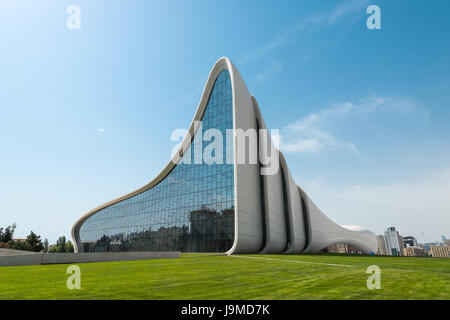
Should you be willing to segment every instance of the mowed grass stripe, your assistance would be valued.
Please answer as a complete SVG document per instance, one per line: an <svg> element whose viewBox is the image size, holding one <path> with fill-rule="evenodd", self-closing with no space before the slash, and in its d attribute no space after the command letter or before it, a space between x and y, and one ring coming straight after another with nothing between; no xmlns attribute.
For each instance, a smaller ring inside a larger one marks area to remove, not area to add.
<svg viewBox="0 0 450 320"><path fill-rule="evenodd" d="M318 262L304 261L299 260L281 259L268 258L251 256L237 255L232 255L231 257L241 258L254 259L264 260L271 261L275 261L279 262L280 261L286 263L296 263L313 264L330 266L343 267L352 267L351 265L335 264Z"/></svg>
<svg viewBox="0 0 450 320"><path fill-rule="evenodd" d="M450 259L441 259L313 255L244 255L251 258L206 255L198 256L184 255L178 259L79 264L82 274L82 290L68 290L66 286L67 274L67 265L55 265L20 267L0 267L0 299L450 299ZM366 270L369 265L379 265L382 271L382 290L368 290L366 286L367 276ZM350 267L336 267L341 264ZM298 263L294 261L309 262Z"/></svg>

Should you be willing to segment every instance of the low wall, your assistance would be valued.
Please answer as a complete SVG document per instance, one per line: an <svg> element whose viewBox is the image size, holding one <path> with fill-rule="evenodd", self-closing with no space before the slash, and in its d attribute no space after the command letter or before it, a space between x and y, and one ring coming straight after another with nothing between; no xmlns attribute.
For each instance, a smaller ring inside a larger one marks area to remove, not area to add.
<svg viewBox="0 0 450 320"><path fill-rule="evenodd" d="M17 255L21 255L25 254L26 255L35 254L39 254L41 253L27 251L19 250L10 249L0 248L0 256L6 256Z"/></svg>
<svg viewBox="0 0 450 320"><path fill-rule="evenodd" d="M160 259L178 258L181 252L108 252L106 253L64 253L26 254L20 254L5 256L0 256L0 266L24 266L31 265L60 264L83 263L101 262L124 261Z"/></svg>
<svg viewBox="0 0 450 320"><path fill-rule="evenodd" d="M0 267L3 266L21 266L36 265L40 265L42 261L42 254L16 254L18 255L4 256L0 256Z"/></svg>
<svg viewBox="0 0 450 320"><path fill-rule="evenodd" d="M95 262L127 261L138 260L163 259L173 258L177 258L180 256L180 252L107 252L105 253L55 253L43 254L42 264L80 263Z"/></svg>

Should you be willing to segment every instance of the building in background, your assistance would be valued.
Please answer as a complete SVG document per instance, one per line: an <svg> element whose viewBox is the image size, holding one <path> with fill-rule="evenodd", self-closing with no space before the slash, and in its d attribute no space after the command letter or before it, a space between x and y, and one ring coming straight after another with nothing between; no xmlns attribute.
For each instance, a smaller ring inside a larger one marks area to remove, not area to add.
<svg viewBox="0 0 450 320"><path fill-rule="evenodd" d="M347 246L347 253L350 254L363 254L363 252L359 249L355 247L348 245ZM372 253L375 254L375 252Z"/></svg>
<svg viewBox="0 0 450 320"><path fill-rule="evenodd" d="M348 252L348 248L346 244L335 244L330 246L329 246L326 251L326 252L330 253L347 254Z"/></svg>
<svg viewBox="0 0 450 320"><path fill-rule="evenodd" d="M450 246L430 246L430 248L431 256L434 258L450 258Z"/></svg>
<svg viewBox="0 0 450 320"><path fill-rule="evenodd" d="M156 178L144 187L92 210L80 218L73 226L72 233L76 252L146 251L219 252L230 254L237 253L285 253L318 252L335 243L344 243L367 253L374 253L377 249L376 236L367 229L356 226L342 226L333 222L323 214L307 195L296 183L288 168L285 158L266 133L267 128L255 97L250 94L239 72L228 58L220 58L212 68L190 128L177 153ZM209 149L211 157L207 163L204 155ZM270 159L259 159L268 154Z"/></svg>
<svg viewBox="0 0 450 320"><path fill-rule="evenodd" d="M417 241L414 237L410 236L405 236L407 237L403 237L403 243L405 248L410 247L417 247L418 244Z"/></svg>
<svg viewBox="0 0 450 320"><path fill-rule="evenodd" d="M400 255L403 255L403 249L405 248L403 240L403 238L399 233L398 235L398 239L399 247Z"/></svg>
<svg viewBox="0 0 450 320"><path fill-rule="evenodd" d="M446 237L444 236L442 236L443 245L446 246L450 246L450 239L446 239Z"/></svg>
<svg viewBox="0 0 450 320"><path fill-rule="evenodd" d="M386 248L389 256L390 255L399 256L403 255L403 248L404 250L403 240L398 231L396 231L395 227L390 227L385 231L385 235Z"/></svg>
<svg viewBox="0 0 450 320"><path fill-rule="evenodd" d="M377 255L390 255L387 250L386 244L385 237L384 235L379 235L377 236L378 246Z"/></svg>
<svg viewBox="0 0 450 320"><path fill-rule="evenodd" d="M432 246L440 246L440 243L438 242L429 242L419 245L421 247L427 252L430 252Z"/></svg>
<svg viewBox="0 0 450 320"><path fill-rule="evenodd" d="M363 254L363 252L359 249L355 247L342 243L338 244L335 244L330 246L324 250L323 251L324 253L328 253L347 254Z"/></svg>
<svg viewBox="0 0 450 320"><path fill-rule="evenodd" d="M409 246L405 248L404 249L404 256L413 257L421 257L425 256L425 250L424 252L423 248L417 247L413 247Z"/></svg>

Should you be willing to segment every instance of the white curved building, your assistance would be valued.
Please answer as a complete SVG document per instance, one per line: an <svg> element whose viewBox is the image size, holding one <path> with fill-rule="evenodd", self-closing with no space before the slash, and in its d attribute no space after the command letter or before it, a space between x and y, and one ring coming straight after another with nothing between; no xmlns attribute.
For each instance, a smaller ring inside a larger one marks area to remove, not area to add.
<svg viewBox="0 0 450 320"><path fill-rule="evenodd" d="M119 251L164 251L246 253L288 253L317 252L335 243L346 243L366 253L377 252L377 236L364 228L352 226L339 226L325 216L294 181L283 155L276 149L269 136L261 134L266 126L255 98L249 92L239 72L228 58L220 58L211 71L188 134L181 144L177 154L156 178L147 185L125 196L107 203L91 211L79 219L72 228L72 235L77 252ZM205 154L211 159L205 161Z"/></svg>

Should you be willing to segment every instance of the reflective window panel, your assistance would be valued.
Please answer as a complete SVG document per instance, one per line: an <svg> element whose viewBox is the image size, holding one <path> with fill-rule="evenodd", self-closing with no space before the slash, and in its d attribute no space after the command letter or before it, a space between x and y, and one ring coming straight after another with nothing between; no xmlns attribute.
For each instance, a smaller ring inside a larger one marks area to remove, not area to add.
<svg viewBox="0 0 450 320"><path fill-rule="evenodd" d="M84 252L129 251L171 251L194 252L225 252L231 248L234 238L234 169L232 164L226 164L226 157L233 158L232 154L226 154L226 143L233 143L233 141L226 142L226 129L233 129L232 94L229 71L222 71L217 78L207 104L202 121L202 132L198 131L196 135L202 134L211 127L223 132L223 164L193 164L179 162L164 180L149 190L101 210L86 220L79 231ZM197 151L192 143L190 157L193 160ZM210 142L203 142L203 150ZM190 155L186 152L185 157Z"/></svg>

